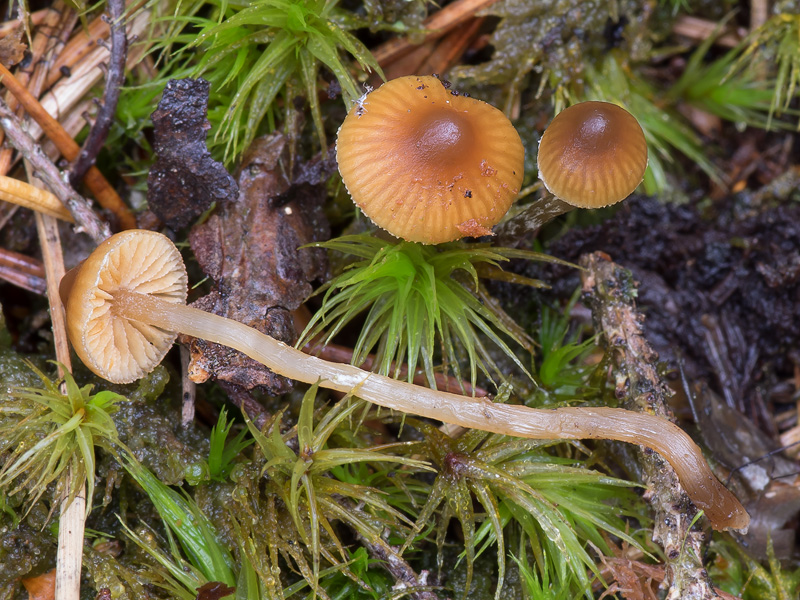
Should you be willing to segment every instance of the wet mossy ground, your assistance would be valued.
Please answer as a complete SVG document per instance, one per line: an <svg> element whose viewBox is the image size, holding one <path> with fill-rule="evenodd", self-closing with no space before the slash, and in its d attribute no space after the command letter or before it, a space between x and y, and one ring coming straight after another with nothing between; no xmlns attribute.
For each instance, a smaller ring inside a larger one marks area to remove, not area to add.
<svg viewBox="0 0 800 600"><path fill-rule="evenodd" d="M602 251L628 269L639 286L637 304L645 315L644 333L665 362L661 370L675 374L680 362L689 379L706 381L721 394L736 398L743 413L763 423L778 408L791 406L798 398L790 383L800 362L800 202L797 176L768 182L752 176L739 194L714 192L714 200L708 200L709 179L688 160L676 155L670 196L690 200L684 204L664 203L662 199L634 196L622 207L589 217L569 216L550 225L535 242L559 258L577 262L582 253ZM625 68L644 65L653 79L667 86L687 60L687 51L676 52L673 64L650 63L650 51L667 40L675 17L672 2L641 1L607 2L506 0L491 7L482 31L485 44L468 52L448 76L462 88L513 113L526 150L526 184L534 184L537 143L555 105L579 98L586 90L586 66L597 66L612 53ZM189 492L227 546L236 550L243 538L236 525L250 519L249 531L261 535L260 544L294 528L286 503L277 499L272 523L259 523L241 508L243 496L263 502L267 486L258 461L237 465L229 482L207 481L209 430L227 396L220 386L200 388L198 418L188 427L181 427L181 391L176 373L177 355L170 363L136 385L108 387L128 397L114 416L121 440L161 482ZM154 546L166 547L170 536L151 501L110 456L100 457L94 510L88 522L84 598L94 598L97 590L108 586L113 598L167 598L142 565L154 566L152 558L126 538L123 523ZM9 496L0 507L0 599L24 599L18 578L37 576L55 565L56 531L48 496L26 513L21 497ZM0 326L0 397L12 387L32 387L40 383L23 360L33 360L41 369L52 356L44 300L1 284L0 299L11 320L9 330ZM532 331L542 322L541 305L563 308L580 283L575 269L519 265L513 270L552 283L551 292L521 292L519 287L491 282L486 285L505 310ZM360 20L359 38L374 45L390 37L389 31L415 31L435 6L395 0L356 2L341 3ZM430 571L430 582L458 596L466 584L463 532L454 519L447 531L440 579L434 542L409 559L419 572ZM418 441L424 437L399 423L376 419L369 430L351 438L354 445L371 446L391 440ZM491 548L477 559L469 597L492 599L497 580L497 558ZM29 216L20 213L0 234L4 248L35 254L35 229ZM703 140L712 156L726 164L745 136L730 126L717 131L717 138ZM285 398L257 396L269 416L287 407L282 432L296 423L302 389ZM617 449L595 453L590 459L635 475L635 459ZM526 598L519 568L509 559L501 599ZM707 1L692 3L693 13L715 22L739 4ZM280 559L279 583L286 586L304 577L287 550ZM352 214L349 202L328 201L334 231L344 230ZM298 147L303 159L313 158L314 128L300 125ZM323 104L330 139L344 113L342 105ZM335 531L350 549L363 542L348 528L337 524ZM574 331L586 330L587 310L579 304L574 313ZM534 396L533 385L519 376L516 390L524 397ZM797 137L787 143L788 163L797 165ZM781 2L774 9L800 13L798 2ZM778 145L777 133L758 138L764 148ZM512 371L512 363L501 353L495 354L502 371ZM106 386L79 368L80 382ZM337 399L325 397L318 402L320 414ZM342 200L342 187L335 178L329 186ZM425 473L418 478L429 488L436 476ZM307 110L300 95L287 106ZM299 547L295 536L285 535L286 547ZM180 242L187 237L180 231L171 233ZM741 13L733 19L740 25L747 20ZM287 446L300 454L294 439ZM100 164L115 164L105 155ZM722 52L710 50L709 61ZM0 412L0 429L7 423Z"/></svg>

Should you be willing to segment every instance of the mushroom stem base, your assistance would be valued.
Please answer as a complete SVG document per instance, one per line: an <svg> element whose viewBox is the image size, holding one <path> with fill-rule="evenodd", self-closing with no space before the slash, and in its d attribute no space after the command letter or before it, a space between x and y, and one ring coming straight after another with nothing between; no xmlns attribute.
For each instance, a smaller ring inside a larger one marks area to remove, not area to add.
<svg viewBox="0 0 800 600"><path fill-rule="evenodd" d="M236 349L265 365L278 374L299 381L352 394L381 406L470 428L534 439L607 439L639 444L657 451L672 465L690 498L706 515L715 529L741 529L749 524L749 516L736 497L716 479L705 460L700 449L685 432L668 420L652 415L614 408L570 407L551 410L495 403L485 398L468 397L430 389L364 371L354 366L329 362L302 352L239 322L189 307L128 291L119 291L115 296L115 310L131 319L147 323L169 331L195 336Z"/></svg>

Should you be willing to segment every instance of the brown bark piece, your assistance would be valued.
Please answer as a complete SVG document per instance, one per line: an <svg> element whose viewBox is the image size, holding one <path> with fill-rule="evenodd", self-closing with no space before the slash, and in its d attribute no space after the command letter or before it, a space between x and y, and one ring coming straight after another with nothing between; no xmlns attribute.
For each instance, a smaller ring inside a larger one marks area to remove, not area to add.
<svg viewBox="0 0 800 600"><path fill-rule="evenodd" d="M591 308L596 329L603 334L603 342L612 361L616 395L626 409L667 417L671 416L666 403L672 392L658 374L656 367L658 356L641 333L642 316L635 308L636 287L630 272L611 261L605 253L598 252L582 256L580 263L585 270L582 275L584 299ZM663 547L666 565L666 583L670 587L666 599L705 600L718 597L711 585L702 561L704 533L692 525L696 510L682 488L674 471L664 459L654 452L646 450L641 453L642 475L647 488L646 497L655 511L653 539Z"/></svg>
<svg viewBox="0 0 800 600"><path fill-rule="evenodd" d="M0 64L3 64L7 69L15 65L23 59L27 47L22 41L23 29L20 27L0 40Z"/></svg>
<svg viewBox="0 0 800 600"><path fill-rule="evenodd" d="M152 115L154 130L154 148L158 158L148 175L148 203L151 211L173 229L182 229L209 208L214 201L222 201L235 198L237 191L236 183L221 163L212 159L206 144L206 136L210 125L207 119L207 109L210 84L202 79L169 80L157 109Z"/></svg>
<svg viewBox="0 0 800 600"><path fill-rule="evenodd" d="M295 341L296 335L291 312L299 306L312 291L311 281L324 276L327 267L323 250L298 248L303 245L329 237L327 222L322 211L325 189L304 184L290 187L288 176L280 168L288 162L287 144L283 136L276 134L255 140L250 152L244 159L239 177L239 198L234 202L225 202L207 222L192 229L188 240L200 265L214 282L214 290L192 306L237 320L290 344ZM264 385L270 394L284 393L290 389L289 381L276 376L261 364L233 350L194 338L191 343L190 378L200 383L211 377L248 389Z"/></svg>

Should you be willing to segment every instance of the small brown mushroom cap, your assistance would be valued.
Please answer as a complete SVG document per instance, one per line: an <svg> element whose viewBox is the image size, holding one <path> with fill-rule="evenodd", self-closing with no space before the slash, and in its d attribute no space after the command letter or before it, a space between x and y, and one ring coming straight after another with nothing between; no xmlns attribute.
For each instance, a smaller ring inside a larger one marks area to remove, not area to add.
<svg viewBox="0 0 800 600"><path fill-rule="evenodd" d="M140 230L130 230L115 235L101 243L78 269L76 273L65 276L62 287L69 286L66 311L68 333L74 349L83 362L99 376L118 383L127 383L137 380L153 369L163 358L176 338L176 334L118 315L114 308L114 293L121 289L155 296L173 304L185 304L187 295L187 276L180 253L166 237L158 233Z"/></svg>
<svg viewBox="0 0 800 600"><path fill-rule="evenodd" d="M523 175L524 150L517 132L502 112L487 103L452 92L436 77L408 76L390 81L360 100L350 111L339 131L337 142L337 159L343 180L353 200L374 223L396 236L411 241L432 244L491 233L490 228L504 216L519 191Z"/></svg>
<svg viewBox="0 0 800 600"><path fill-rule="evenodd" d="M592 101L576 104L564 110L556 116L541 138L538 153L539 176L552 194L572 205L581 208L598 208L619 202L632 193L642 180L647 164L647 145L641 126L631 114L615 104Z"/></svg>

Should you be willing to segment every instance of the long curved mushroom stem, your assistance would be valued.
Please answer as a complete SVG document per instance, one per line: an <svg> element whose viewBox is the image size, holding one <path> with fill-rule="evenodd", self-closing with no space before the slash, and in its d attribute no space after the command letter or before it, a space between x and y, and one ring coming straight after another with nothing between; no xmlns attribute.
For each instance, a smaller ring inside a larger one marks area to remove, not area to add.
<svg viewBox="0 0 800 600"><path fill-rule="evenodd" d="M319 382L322 387L356 395L381 406L471 428L535 439L608 439L644 445L658 452L672 465L687 493L697 507L703 510L715 529L740 529L747 526L749 517L737 498L719 482L708 467L700 449L685 432L668 420L651 415L611 408L568 407L552 410L494 403L484 398L471 398L418 386L361 370L354 366L329 362L306 354L239 322L183 305L173 304L154 297L120 289L115 292L112 310L127 318L167 330L194 336L231 347L266 365L276 373L306 383Z"/></svg>

